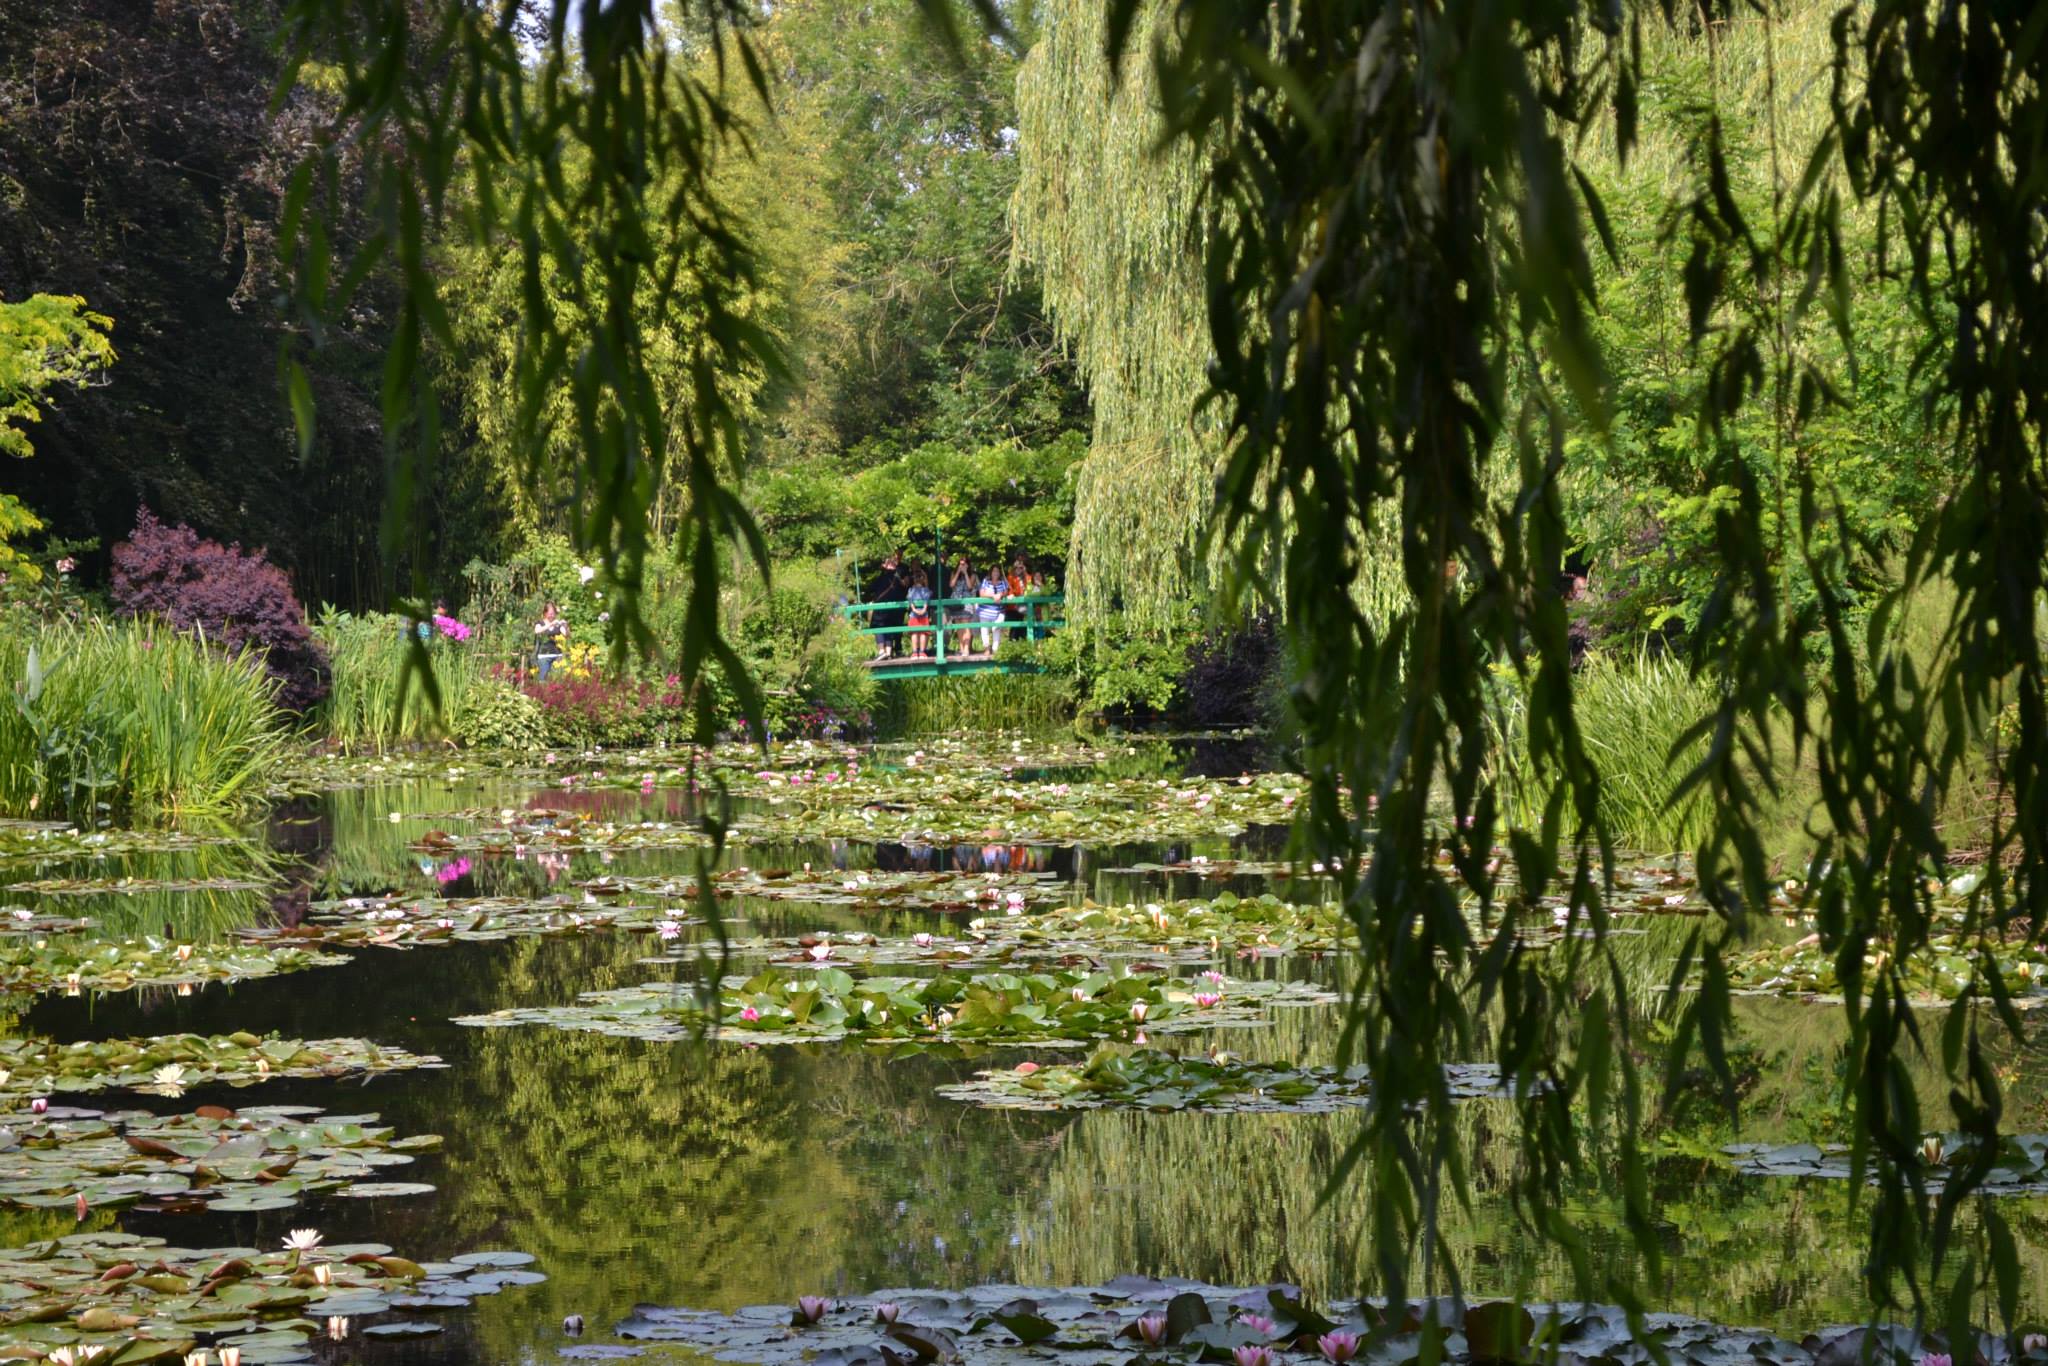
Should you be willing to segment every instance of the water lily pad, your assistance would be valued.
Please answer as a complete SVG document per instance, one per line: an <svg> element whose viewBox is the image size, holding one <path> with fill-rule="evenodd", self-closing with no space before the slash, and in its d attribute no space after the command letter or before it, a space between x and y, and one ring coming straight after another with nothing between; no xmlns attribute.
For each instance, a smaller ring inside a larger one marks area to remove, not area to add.
<svg viewBox="0 0 2048 1366"><path fill-rule="evenodd" d="M441 1325L424 1321L408 1320L373 1325L363 1330L365 1336L383 1339L409 1339L435 1336L443 1331Z"/></svg>
<svg viewBox="0 0 2048 1366"><path fill-rule="evenodd" d="M436 1187L430 1183L408 1182L359 1182L340 1189L335 1194L351 1198L376 1198L433 1193Z"/></svg>
<svg viewBox="0 0 2048 1366"><path fill-rule="evenodd" d="M528 1266L536 1260L532 1254L509 1250L481 1250L462 1254L449 1258L447 1265L458 1267L513 1268Z"/></svg>

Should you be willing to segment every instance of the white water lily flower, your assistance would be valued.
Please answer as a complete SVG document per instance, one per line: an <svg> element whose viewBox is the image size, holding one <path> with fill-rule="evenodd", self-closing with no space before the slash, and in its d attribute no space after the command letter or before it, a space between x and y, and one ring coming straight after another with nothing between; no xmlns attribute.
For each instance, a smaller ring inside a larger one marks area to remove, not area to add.
<svg viewBox="0 0 2048 1366"><path fill-rule="evenodd" d="M220 1366L240 1366L240 1348L233 1346L223 1346L219 1353Z"/></svg>
<svg viewBox="0 0 2048 1366"><path fill-rule="evenodd" d="M187 961L191 958L193 951L193 946L189 944L180 944L176 947L175 954L176 959L181 962Z"/></svg>
<svg viewBox="0 0 2048 1366"><path fill-rule="evenodd" d="M315 1228L292 1229L283 1240L283 1247L288 1250L304 1253L318 1248L323 1243L323 1237Z"/></svg>
<svg viewBox="0 0 2048 1366"><path fill-rule="evenodd" d="M186 1070L179 1064L168 1064L156 1069L152 1077L156 1084L169 1087L181 1086L186 1076Z"/></svg>
<svg viewBox="0 0 2048 1366"><path fill-rule="evenodd" d="M183 1366L209 1366L211 1359L210 1353L204 1347L186 1354L183 1358Z"/></svg>

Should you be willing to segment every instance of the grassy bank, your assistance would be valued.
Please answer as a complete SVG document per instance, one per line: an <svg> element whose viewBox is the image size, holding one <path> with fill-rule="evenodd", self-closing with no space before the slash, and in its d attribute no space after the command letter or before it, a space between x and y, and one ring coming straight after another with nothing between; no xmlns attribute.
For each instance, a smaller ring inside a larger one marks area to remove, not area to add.
<svg viewBox="0 0 2048 1366"><path fill-rule="evenodd" d="M0 639L0 672L11 694L0 710L0 813L87 821L104 812L218 813L258 798L287 750L285 720L274 704L274 682L242 657L229 657L197 638L130 621L36 628Z"/></svg>

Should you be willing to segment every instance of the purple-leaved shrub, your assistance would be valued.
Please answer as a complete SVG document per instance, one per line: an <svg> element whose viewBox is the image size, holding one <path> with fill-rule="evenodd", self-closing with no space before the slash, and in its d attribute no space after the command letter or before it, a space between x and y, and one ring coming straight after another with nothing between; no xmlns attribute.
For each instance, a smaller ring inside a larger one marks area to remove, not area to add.
<svg viewBox="0 0 2048 1366"><path fill-rule="evenodd" d="M293 711L306 711L328 694L330 675L329 661L312 636L286 574L257 551L249 552L202 538L186 525L166 526L144 507L131 537L112 549L111 596L124 615L156 618L177 630L199 629L211 641L228 650L252 649L279 684L278 705Z"/></svg>

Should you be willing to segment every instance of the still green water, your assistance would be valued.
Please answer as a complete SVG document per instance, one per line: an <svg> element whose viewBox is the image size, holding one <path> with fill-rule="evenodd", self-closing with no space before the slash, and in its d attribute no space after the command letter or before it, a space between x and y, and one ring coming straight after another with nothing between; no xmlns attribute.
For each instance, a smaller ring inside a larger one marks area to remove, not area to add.
<svg viewBox="0 0 2048 1366"><path fill-rule="evenodd" d="M447 1145L403 1174L438 1187L431 1196L331 1201L280 1213L93 1216L187 1246L272 1245L291 1227L318 1226L332 1242L383 1241L422 1261L493 1247L534 1253L549 1281L481 1300L428 1343L322 1345L328 1360L555 1361L565 1315L582 1314L596 1343L639 1302L716 1309L894 1286L1097 1283L1131 1271L1232 1284L1290 1280L1325 1298L1359 1293L1366 1212L1348 1191L1319 1206L1320 1191L1360 1116L1053 1114L980 1110L935 1096L934 1087L1032 1053L894 1059L854 1048L661 1045L538 1028L473 1030L448 1023L456 1015L547 1004L648 979L641 936L601 935L360 952L348 966L195 991L42 999L15 1026L62 1040L247 1028L309 1039L350 1034L442 1056L449 1068L352 1082L273 1082L256 1091L194 1092L180 1103L297 1104L379 1113L402 1133L439 1132ZM1834 1012L1800 1002L1754 999L1742 1011L1755 1081L1739 1134L1697 1104L1676 1129L1698 1151L1657 1162L1653 1195L1669 1254L1652 1306L1791 1334L1863 1315L1858 1262L1868 1215L1842 1181L1741 1177L1704 1154L1722 1142L1827 1140L1838 1131ZM339 791L278 810L235 845L9 870L8 882L34 877L187 877L220 887L8 899L93 916L110 932L172 929L200 937L295 916L308 899L394 890L455 895L543 894L604 873L688 872L687 853L483 860L465 870L409 850L439 810L501 804L563 804L562 793L470 779ZM1519 1230L1502 1190L1513 1159L1512 1117L1495 1102L1464 1106L1476 1201L1446 1220L1470 1293L1546 1295L1569 1287L1565 1261ZM1040 868L1101 899L1161 894L1156 881L1100 871L1191 852L1272 851L1278 832L1167 847L946 849L940 862ZM1340 1026L1335 1010L1281 1012L1272 1027L1183 1040L1307 1064L1333 1060ZM740 908L739 932L937 929L940 917L785 904ZM2006 1050L2011 1132L2048 1130L2048 1053L2028 1045ZM730 851L727 863L858 868L901 864L901 849L838 843ZM2002 1201L2021 1243L2029 1310L2048 1311L2048 1200ZM1575 1194L1597 1258L1626 1258L1612 1187L1596 1181ZM614 817L688 819L683 796L610 792L575 796ZM0 1215L7 1245L72 1230L69 1213ZM1671 924L1639 938L1644 981L1657 979L1672 954ZM1339 960L1286 969L1331 978Z"/></svg>

